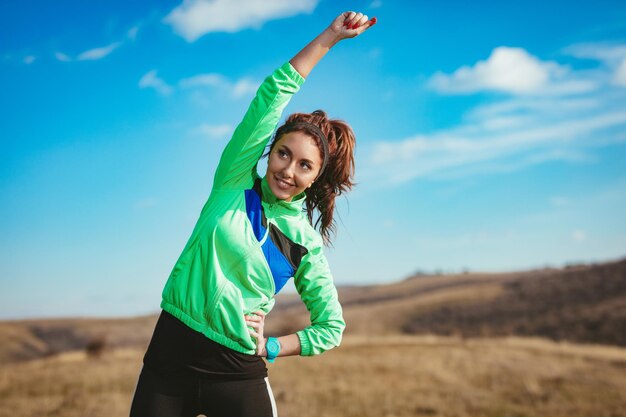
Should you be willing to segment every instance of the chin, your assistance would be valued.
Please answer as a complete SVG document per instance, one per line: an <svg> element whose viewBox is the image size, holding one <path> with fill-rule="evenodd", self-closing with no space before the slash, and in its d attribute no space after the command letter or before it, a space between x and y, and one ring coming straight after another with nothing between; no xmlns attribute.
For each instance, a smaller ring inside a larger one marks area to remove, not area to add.
<svg viewBox="0 0 626 417"><path fill-rule="evenodd" d="M274 191L274 195L275 195L277 199L282 200L286 200L290 198L292 196L283 192L279 191L278 192Z"/></svg>

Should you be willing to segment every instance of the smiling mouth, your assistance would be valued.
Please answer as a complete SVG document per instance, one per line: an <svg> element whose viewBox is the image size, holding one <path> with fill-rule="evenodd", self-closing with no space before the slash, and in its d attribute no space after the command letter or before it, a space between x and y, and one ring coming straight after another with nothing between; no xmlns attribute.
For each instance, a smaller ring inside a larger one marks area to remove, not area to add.
<svg viewBox="0 0 626 417"><path fill-rule="evenodd" d="M277 182L278 183L284 187L292 186L294 185L290 183L275 176L275 178Z"/></svg>

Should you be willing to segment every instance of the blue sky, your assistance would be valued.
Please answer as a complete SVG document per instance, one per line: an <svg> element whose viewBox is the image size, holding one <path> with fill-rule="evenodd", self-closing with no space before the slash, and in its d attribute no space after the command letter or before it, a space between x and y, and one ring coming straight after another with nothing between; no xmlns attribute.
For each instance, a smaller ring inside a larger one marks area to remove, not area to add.
<svg viewBox="0 0 626 417"><path fill-rule="evenodd" d="M205 203L219 155L263 78L295 54L344 10L359 10L378 19L378 24L360 37L340 43L315 68L284 114L321 108L352 125L357 135L357 187L338 203L338 234L334 246L326 251L337 285L384 283L402 279L416 271L503 271L618 259L626 255L626 27L626 5L619 1L434 2L390 1L344 2L308 0L280 1L194 1L4 2L0 5L0 219L0 318L71 316L125 316L158 311L161 290Z"/></svg>

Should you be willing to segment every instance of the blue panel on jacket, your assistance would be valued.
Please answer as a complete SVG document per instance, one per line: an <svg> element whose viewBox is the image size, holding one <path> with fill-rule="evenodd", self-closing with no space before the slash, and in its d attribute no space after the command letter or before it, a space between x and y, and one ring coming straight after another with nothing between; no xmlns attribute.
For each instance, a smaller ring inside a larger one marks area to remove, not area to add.
<svg viewBox="0 0 626 417"><path fill-rule="evenodd" d="M245 191L246 207L247 215L251 223L256 238L260 241L263 237L265 235L266 229L263 225L262 218L263 217L261 201L259 196L254 190L250 189Z"/></svg>
<svg viewBox="0 0 626 417"><path fill-rule="evenodd" d="M288 259L280 250L269 236L262 245L262 249L268 264L270 268L275 285L275 294L280 291L295 272ZM245 191L246 205L247 215L253 228L254 234L259 241L264 237L267 229L263 225L263 215L261 201L259 196L253 189ZM275 227L271 224L270 227Z"/></svg>

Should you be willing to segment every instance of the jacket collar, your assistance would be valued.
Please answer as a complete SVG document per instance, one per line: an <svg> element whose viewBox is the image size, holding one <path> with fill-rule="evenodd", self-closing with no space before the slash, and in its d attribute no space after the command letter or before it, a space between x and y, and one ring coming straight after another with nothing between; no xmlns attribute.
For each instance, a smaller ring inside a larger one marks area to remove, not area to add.
<svg viewBox="0 0 626 417"><path fill-rule="evenodd" d="M278 199L272 191L267 181L266 175L261 180L262 198L264 202L268 204L273 208L278 209L287 213L296 214L302 213L303 209L303 205L306 199L306 195L304 191L298 195L294 196L290 202Z"/></svg>

